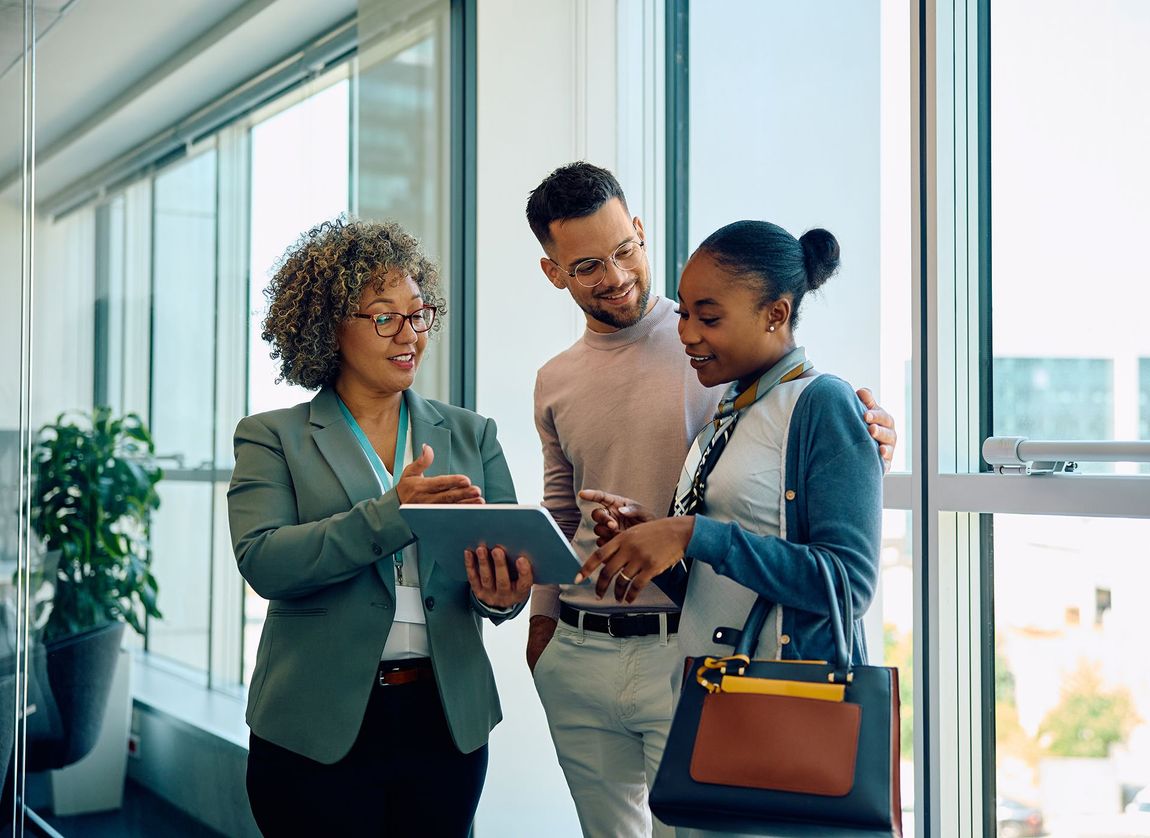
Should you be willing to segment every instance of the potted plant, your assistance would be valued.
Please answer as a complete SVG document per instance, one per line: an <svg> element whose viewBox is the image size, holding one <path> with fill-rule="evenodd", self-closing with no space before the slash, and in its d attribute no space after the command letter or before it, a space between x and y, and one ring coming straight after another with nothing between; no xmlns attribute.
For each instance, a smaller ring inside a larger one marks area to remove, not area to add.
<svg viewBox="0 0 1150 838"><path fill-rule="evenodd" d="M34 727L30 716L27 771L52 770L53 806L57 814L119 807L122 798L130 707L126 653L120 648L125 623L143 635L146 617L159 617L156 580L150 569L150 515L160 505L156 485L163 473L154 460L154 444L142 419L134 413L116 418L109 407L96 407L91 414L66 413L40 429L33 453L33 508L31 524L47 552L42 573L54 588L47 615L32 618L35 626L43 625L42 642L32 649L33 681L39 680L40 720ZM62 772L89 754L93 757Z"/></svg>
<svg viewBox="0 0 1150 838"><path fill-rule="evenodd" d="M150 570L149 535L150 513L160 505L156 485L163 473L154 461L154 444L142 419L133 412L116 419L108 407L98 407L90 414L64 414L40 429L34 453L34 503L32 526L47 550L60 553L55 572L55 594L43 636L45 643L111 622L122 621L143 635L143 615L158 617L156 581Z"/></svg>

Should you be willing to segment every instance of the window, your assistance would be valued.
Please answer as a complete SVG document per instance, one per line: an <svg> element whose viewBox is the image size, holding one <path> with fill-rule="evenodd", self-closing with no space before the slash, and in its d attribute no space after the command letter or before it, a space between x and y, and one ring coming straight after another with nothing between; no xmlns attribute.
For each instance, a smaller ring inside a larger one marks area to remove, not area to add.
<svg viewBox="0 0 1150 838"><path fill-rule="evenodd" d="M1149 520L1007 515L994 515L994 634L997 795L1038 811L1048 832L1059 835L1094 835L1106 822L1109 835L1146 835L1145 826L1121 811L1134 792L1150 783L1150 763L1145 758L1150 742L1150 658L1146 653L1145 638L1150 636L1150 618L1141 596L1150 586L1150 567L1132 546L1146 543L1150 530Z"/></svg>
<svg viewBox="0 0 1150 838"><path fill-rule="evenodd" d="M216 373L216 197L217 157L214 148L172 167L155 177L153 191L153 278L151 427L157 451L165 466L165 478L158 485L162 505L153 519L153 571L158 581L160 606L164 617L149 624L148 650L203 672L208 670L209 593L213 498Z"/></svg>
<svg viewBox="0 0 1150 838"><path fill-rule="evenodd" d="M1085 465L1081 474L1034 477L979 474L978 447L989 433L1044 439L1132 439L1140 434L1140 358L1149 355L1137 316L1146 294L1111 241L1124 241L1147 222L1145 203L1135 197L1150 180L1143 154L1148 128L1124 104L1136 91L1147 60L1129 45L1147 36L1150 18L1141 4L1037 3L932 5L922 46L926 67L918 163L927 185L919 206L925 316L918 326L928 387L914 399L934 416L922 474L923 614L923 653L934 670L925 685L929 825L940 834L1026 834L1025 830L1064 835L1144 835L1122 806L1149 778L1150 752L1142 716L1147 698L1140 609L1128 597L1146 586L1139 544L1150 508L1150 486L1131 463ZM1076 310L1084 313L1082 335L1055 326ZM952 742L975 743L967 754L948 751Z"/></svg>
<svg viewBox="0 0 1150 838"><path fill-rule="evenodd" d="M269 358L270 346L261 338L262 322L267 313L264 293L277 261L305 230L349 211L349 81L341 80L274 114L257 120L251 128L250 314L248 352L248 413L253 413L292 405L310 399L313 393L284 382L276 384L279 373L278 365Z"/></svg>
<svg viewBox="0 0 1150 838"><path fill-rule="evenodd" d="M1050 440L1148 439L1146 360L1150 344L1141 312L1150 307L1150 294L1130 262L1126 242L1140 238L1150 219L1143 195L1150 186L1150 167L1142 150L1150 143L1150 124L1127 104L1142 91L1150 60L1136 45L1150 35L1150 11L1140 2L1097 4L1066 1L1054 5L1032 2L994 5L990 31L991 289L994 433ZM1080 515L1051 516L1036 498L1029 506L1032 515L994 513L993 517L996 796L1039 810L1046 830L1057 835L1145 835L1148 828L1122 809L1138 789L1150 783L1150 661L1145 653L1146 609L1139 600L1150 579L1142 549L1150 522L1146 517L1089 517L1090 511L1113 515L1147 489L1107 478L1147 471L1144 463L1080 464L1084 477L1067 477L1067 487L1090 486L1088 475L1101 475ZM1021 479L1016 494L1025 498L1039 489L1032 479ZM1063 329L1068 317L1081 317L1082 328Z"/></svg>
<svg viewBox="0 0 1150 838"><path fill-rule="evenodd" d="M393 219L418 238L427 255L438 264L446 299L448 328L434 331L419 369L417 387L423 396L452 401L452 336L462 336L463 319L469 315L462 299L452 298L452 260L463 255L450 253L452 229L452 202L461 198L451 192L452 149L450 8L447 2L430 2L400 28L377 26L383 5L376 0L364 0L361 4L360 47L356 61L354 95L355 116L353 181L355 214L368 219ZM460 357L457 362L472 363Z"/></svg>

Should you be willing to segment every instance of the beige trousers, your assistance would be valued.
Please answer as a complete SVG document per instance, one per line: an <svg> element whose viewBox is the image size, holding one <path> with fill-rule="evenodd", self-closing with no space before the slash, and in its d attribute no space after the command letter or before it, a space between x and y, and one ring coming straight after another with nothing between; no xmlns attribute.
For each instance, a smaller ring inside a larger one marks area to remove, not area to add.
<svg viewBox="0 0 1150 838"><path fill-rule="evenodd" d="M647 804L648 789L653 782L665 746L673 709L672 678L683 668L674 635L615 638L604 633L584 631L560 622L552 639L537 663L534 674L536 687L547 716L552 738L586 838L673 838L676 832L653 818Z"/></svg>

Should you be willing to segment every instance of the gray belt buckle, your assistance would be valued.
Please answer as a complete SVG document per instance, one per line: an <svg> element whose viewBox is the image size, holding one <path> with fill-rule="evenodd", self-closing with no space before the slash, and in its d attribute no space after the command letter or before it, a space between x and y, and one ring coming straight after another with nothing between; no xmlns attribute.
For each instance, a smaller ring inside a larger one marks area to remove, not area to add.
<svg viewBox="0 0 1150 838"><path fill-rule="evenodd" d="M609 614L607 616L607 632L612 638L618 637L613 630L613 622L614 616Z"/></svg>

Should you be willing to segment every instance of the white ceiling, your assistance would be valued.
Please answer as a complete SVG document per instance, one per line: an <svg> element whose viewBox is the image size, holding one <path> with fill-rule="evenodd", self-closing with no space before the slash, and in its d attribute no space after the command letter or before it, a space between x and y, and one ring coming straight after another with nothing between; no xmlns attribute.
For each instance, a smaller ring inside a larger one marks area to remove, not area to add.
<svg viewBox="0 0 1150 838"><path fill-rule="evenodd" d="M169 127L355 13L357 0L108 0L38 0L37 13L61 12L51 25L40 25L35 67L36 192L39 197L49 196ZM0 189L10 201L17 193L21 158L23 70L19 37L13 43L8 30L22 27L22 2L0 0L0 22L6 35L0 43Z"/></svg>
<svg viewBox="0 0 1150 838"><path fill-rule="evenodd" d="M0 0L0 76L6 73L21 57L23 50L25 23L25 0ZM38 37L42 37L57 21L73 0L37 0L33 5L33 19Z"/></svg>

